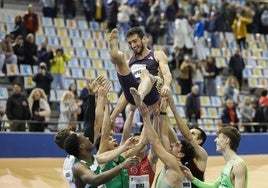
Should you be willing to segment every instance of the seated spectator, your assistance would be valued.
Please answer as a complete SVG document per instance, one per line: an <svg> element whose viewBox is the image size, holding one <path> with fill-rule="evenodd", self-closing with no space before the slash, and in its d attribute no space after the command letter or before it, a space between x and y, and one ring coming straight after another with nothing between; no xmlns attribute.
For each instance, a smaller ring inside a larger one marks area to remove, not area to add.
<svg viewBox="0 0 268 188"><path fill-rule="evenodd" d="M233 104L237 107L239 103L239 95L240 93L239 88L239 84L236 78L237 77L231 76L229 76L226 81L225 83L224 100L230 99L235 103Z"/></svg>
<svg viewBox="0 0 268 188"><path fill-rule="evenodd" d="M1 41L0 42L0 67L3 72L6 73L6 68L5 63L12 64L17 64L17 57L14 53L12 46L12 36L10 34L6 34L4 39Z"/></svg>
<svg viewBox="0 0 268 188"><path fill-rule="evenodd" d="M60 103L60 112L58 129L61 130L59 129L67 128L69 124L74 122L75 120L75 114L77 114L81 113L81 109L80 107L82 104L76 102L74 98L74 94L70 91L69 92L68 90L63 93Z"/></svg>
<svg viewBox="0 0 268 188"><path fill-rule="evenodd" d="M261 98L260 96L259 101L260 113L261 113L263 118L261 122L262 123L267 123L268 121L268 99L267 94L268 94L267 90L263 90L261 93ZM266 132L267 130L267 125L265 124L266 125L262 125L258 128L260 128L262 132Z"/></svg>
<svg viewBox="0 0 268 188"><path fill-rule="evenodd" d="M238 124L239 120L237 114L235 106L234 108L234 104L232 100L233 99L227 99L226 102L226 106L223 110L221 116L222 126L224 127L229 126L236 127L238 130Z"/></svg>
<svg viewBox="0 0 268 188"><path fill-rule="evenodd" d="M38 65L37 48L38 48L35 42L35 40L34 35L30 33L26 36L26 40L24 44L24 48L28 50L25 50L25 63L28 64L32 66L34 65Z"/></svg>
<svg viewBox="0 0 268 188"><path fill-rule="evenodd" d="M50 107L47 101L46 94L45 94L43 89L38 88L34 88L36 89L33 89L28 98L30 112L31 114L31 121L34 121L30 123L29 124L29 131L32 132L44 132L45 127L47 126L47 122L49 121L51 112Z"/></svg>
<svg viewBox="0 0 268 188"><path fill-rule="evenodd" d="M191 122L191 126L196 127L198 119L200 119L201 113L200 115L201 110L200 105L200 99L198 93L199 93L199 89L198 85L194 85L191 90L191 92L187 95L186 100L186 115L189 122L190 124Z"/></svg>
<svg viewBox="0 0 268 188"><path fill-rule="evenodd" d="M250 133L248 132L252 132L252 126L249 124L253 122L253 120L255 113L256 113L254 108L253 108L251 104L251 100L250 97L245 97L244 102L241 106L240 108L241 120L242 124L245 129L244 131Z"/></svg>
<svg viewBox="0 0 268 188"><path fill-rule="evenodd" d="M13 36L13 39L15 39L19 36L23 36L22 37L24 41L26 37L26 31L25 22L23 20L22 16L18 15L20 16L16 16L15 19L15 25L14 29L9 33Z"/></svg>
<svg viewBox="0 0 268 188"><path fill-rule="evenodd" d="M22 36L20 35L16 38L15 43L13 46L13 49L14 53L17 57L17 63L19 67L21 64L25 64L25 53L24 40Z"/></svg>
<svg viewBox="0 0 268 188"><path fill-rule="evenodd" d="M41 48L37 51L37 55L39 60L39 62L45 62L47 69L48 70L50 71L50 60L54 58L54 54L51 48L48 48L47 44L47 40L44 40L41 44Z"/></svg>

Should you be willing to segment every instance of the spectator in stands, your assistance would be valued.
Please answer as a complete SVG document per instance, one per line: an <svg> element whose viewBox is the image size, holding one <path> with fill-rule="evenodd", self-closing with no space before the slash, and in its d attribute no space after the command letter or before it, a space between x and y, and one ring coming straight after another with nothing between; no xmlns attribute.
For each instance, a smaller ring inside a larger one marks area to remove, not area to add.
<svg viewBox="0 0 268 188"><path fill-rule="evenodd" d="M261 97L260 97L258 102L260 114L260 119L261 123L267 123L268 121L268 98L267 96L268 92L265 88L261 93ZM267 125L262 125L258 127L255 131L257 130L257 132L261 130L262 132L266 132L267 130Z"/></svg>
<svg viewBox="0 0 268 188"><path fill-rule="evenodd" d="M237 80L239 84L239 88L241 89L242 88L243 78L243 71L245 67L245 63L243 57L242 57L240 49L236 49L234 55L232 55L229 61L229 67L231 70L231 74L236 77Z"/></svg>
<svg viewBox="0 0 268 188"><path fill-rule="evenodd" d="M26 28L25 23L22 17L23 16L18 15L20 16L16 16L15 19L15 24L14 28L10 33L13 37L13 39L15 39L19 36L22 36L24 41L26 38Z"/></svg>
<svg viewBox="0 0 268 188"><path fill-rule="evenodd" d="M34 88L36 89L33 89L28 98L29 107L31 115L31 120L34 122L29 123L29 131L32 132L44 132L45 127L47 126L47 122L49 121L51 111L50 108L49 103L48 105L46 94L45 94L43 89L38 88Z"/></svg>
<svg viewBox="0 0 268 188"><path fill-rule="evenodd" d="M59 83L60 89L65 89L65 63L69 61L71 58L72 57L68 54L64 54L64 52L62 48L58 48L57 50L56 48L56 54L55 54L53 59L50 60L51 70L52 75L53 77L53 81L52 86L55 91L57 90Z"/></svg>
<svg viewBox="0 0 268 188"><path fill-rule="evenodd" d="M146 27L145 27L148 34L150 34L152 38L152 44L157 44L157 42L161 32L160 21L161 23L161 9L159 5L157 6L155 6L152 10L152 14L147 18L146 23ZM157 5L156 3L159 2L160 4L159 0L155 1L155 5Z"/></svg>
<svg viewBox="0 0 268 188"><path fill-rule="evenodd" d="M251 105L251 101L250 97L246 96L248 97L245 97L244 102L241 106L240 109L241 119L242 125L245 129L245 132L251 133L252 131L252 126L249 124L253 122L253 120L255 113L256 113L254 108Z"/></svg>
<svg viewBox="0 0 268 188"><path fill-rule="evenodd" d="M199 60L205 60L208 55L209 50L208 49L206 45L206 42L204 37L205 25L202 20L201 13L202 12L197 11L194 16L193 18L195 22L194 29L194 33L195 49L198 61Z"/></svg>
<svg viewBox="0 0 268 188"><path fill-rule="evenodd" d="M95 21L96 21L101 23L105 21L106 19L106 8L104 3L103 0L96 0L96 4L94 6L94 16L93 14Z"/></svg>
<svg viewBox="0 0 268 188"><path fill-rule="evenodd" d="M238 127L239 119L237 115L236 108L234 106L233 100L231 99L227 99L226 102L226 106L223 110L221 116L221 120L223 128L224 127L229 126L236 127L238 130Z"/></svg>
<svg viewBox="0 0 268 188"><path fill-rule="evenodd" d="M82 2L83 4L85 17L87 21L88 22L89 22L93 21L94 13L94 5L95 1L91 0L83 0Z"/></svg>
<svg viewBox="0 0 268 188"><path fill-rule="evenodd" d="M120 28L120 33L124 35L126 34L126 32L130 29L129 20L130 22L130 17L133 13L132 9L128 3L128 0L123 0L120 5L118 9L118 13L117 18L118 16L118 21Z"/></svg>
<svg viewBox="0 0 268 188"><path fill-rule="evenodd" d="M36 46L34 35L31 33L30 33L26 36L26 40L24 44L25 51L24 49L25 55L24 53L25 57L25 64L28 64L32 66L34 65L38 65L37 48L38 50L37 44Z"/></svg>
<svg viewBox="0 0 268 188"><path fill-rule="evenodd" d="M196 63L196 68L194 69L196 69L195 73L193 77L193 82L196 86L197 84L199 88L199 96L202 96L204 93L204 75L206 71L205 70L205 62L206 64L205 60L202 60Z"/></svg>
<svg viewBox="0 0 268 188"><path fill-rule="evenodd" d="M60 105L60 112L58 128L59 130L68 127L69 123L75 123L75 114L78 113L78 114L81 113L81 108L79 107L83 104L82 103L76 102L74 98L74 94L70 91L68 90L64 92L61 98Z"/></svg>
<svg viewBox="0 0 268 188"><path fill-rule="evenodd" d="M46 64L47 70L51 71L50 70L50 60L54 58L54 55L52 49L47 46L47 40L45 39L41 44L41 48L37 51L37 55L39 60L39 62L45 62Z"/></svg>
<svg viewBox="0 0 268 188"><path fill-rule="evenodd" d="M183 9L179 9L177 12L177 17L175 21L174 40L174 45L177 45L180 49L184 49L184 51L188 54L192 54L193 44L193 30L189 22L184 16L184 14Z"/></svg>
<svg viewBox="0 0 268 188"><path fill-rule="evenodd" d="M74 82L72 83L71 84L68 89L70 91L74 94L74 98L77 104L80 104L80 110L83 103L83 100L79 99L78 93L77 86L75 82ZM74 116L75 121L78 121L78 117L81 113L81 110L80 113L75 113Z"/></svg>
<svg viewBox="0 0 268 188"><path fill-rule="evenodd" d="M220 48L220 33L218 33L223 31L223 25L224 27L223 21L221 15L218 10L217 6L216 5L212 5L208 26L208 35L210 39L210 47L215 48Z"/></svg>
<svg viewBox="0 0 268 188"><path fill-rule="evenodd" d="M26 29L26 36L30 33L32 33L35 38L35 33L38 31L39 27L39 18L37 14L35 12L34 8L32 4L29 4L28 6L28 10L26 14L23 17L24 23L25 21Z"/></svg>
<svg viewBox="0 0 268 188"><path fill-rule="evenodd" d="M173 0L168 0L167 2L167 6L165 11L165 15L168 23L167 40L168 45L169 44L173 44L174 42L174 31L175 25L174 25L176 17L176 8L174 4Z"/></svg>
<svg viewBox="0 0 268 188"><path fill-rule="evenodd" d="M0 106L0 130L2 130L2 125L5 123L2 122L3 118L3 117L5 114L5 110L3 106Z"/></svg>
<svg viewBox="0 0 268 188"><path fill-rule="evenodd" d="M41 62L38 68L38 73L35 74L32 79L36 84L36 88L40 88L43 89L47 97L49 103L50 96L51 84L53 80L53 78L51 74L47 68L46 65L46 63L42 62Z"/></svg>
<svg viewBox="0 0 268 188"><path fill-rule="evenodd" d="M185 108L186 112L186 116L190 125L193 127L196 127L198 119L200 119L201 113L200 99L198 93L199 93L199 89L198 85L194 85L191 89L191 92L187 95L186 100L186 104Z"/></svg>
<svg viewBox="0 0 268 188"><path fill-rule="evenodd" d="M67 19L72 19L76 17L76 1L74 0L62 0L63 12L64 17L65 21Z"/></svg>
<svg viewBox="0 0 268 188"><path fill-rule="evenodd" d="M14 53L12 46L12 36L10 34L6 34L4 39L1 41L0 42L0 67L4 74L5 72L6 74L6 63L11 64L17 64L17 57Z"/></svg>
<svg viewBox="0 0 268 188"><path fill-rule="evenodd" d="M179 82L181 89L181 93L182 95L186 95L191 92L191 90L193 83L192 79L195 73L195 66L192 62L192 61L189 56L187 56L181 65L180 70L180 77Z"/></svg>
<svg viewBox="0 0 268 188"><path fill-rule="evenodd" d="M118 18L117 17L119 4L118 4L117 0L108 0L107 3L107 27L109 28L107 28L110 33L112 29L116 28L118 22Z"/></svg>
<svg viewBox="0 0 268 188"><path fill-rule="evenodd" d="M174 70L172 72L173 77L177 79L175 80L179 80L180 73L180 69L181 65L184 61L184 55L183 50L178 47L177 45L173 45L172 51L171 54L171 60L170 58L168 65L169 63L170 70Z"/></svg>
<svg viewBox="0 0 268 188"><path fill-rule="evenodd" d="M57 0L40 0L40 2L41 2L43 6L42 8L43 16L45 17L56 18L57 16Z"/></svg>
<svg viewBox="0 0 268 188"><path fill-rule="evenodd" d="M30 112L27 98L26 97L26 96L21 93L21 85L18 83L14 83L13 86L13 91L12 95L8 97L6 105L6 114L9 121L10 129L12 131L25 131L26 129L26 123L25 121L30 119Z"/></svg>
<svg viewBox="0 0 268 188"><path fill-rule="evenodd" d="M252 22L252 18L249 18L245 16L245 10L238 10L237 13L236 17L232 24L232 28L234 35L236 41L238 46L241 50L243 49L247 49L247 44L246 40L247 32L247 25L251 23Z"/></svg>
<svg viewBox="0 0 268 188"><path fill-rule="evenodd" d="M234 76L233 77L232 75L228 77L225 83L224 98L225 102L227 99L231 99L233 102L236 108L239 104L239 99L240 101L239 96L240 93L239 88L239 84L237 80Z"/></svg>
<svg viewBox="0 0 268 188"><path fill-rule="evenodd" d="M25 64L25 51L24 40L22 36L20 35L16 38L15 43L14 45L13 43L13 49L14 53L17 57L17 63L19 67L21 64Z"/></svg>
<svg viewBox="0 0 268 188"><path fill-rule="evenodd" d="M216 82L216 78L218 74L218 69L216 65L215 58L211 56L208 56L206 60L206 64L205 69L206 71L204 77L205 75L205 87L206 95L209 96L217 96L217 89Z"/></svg>

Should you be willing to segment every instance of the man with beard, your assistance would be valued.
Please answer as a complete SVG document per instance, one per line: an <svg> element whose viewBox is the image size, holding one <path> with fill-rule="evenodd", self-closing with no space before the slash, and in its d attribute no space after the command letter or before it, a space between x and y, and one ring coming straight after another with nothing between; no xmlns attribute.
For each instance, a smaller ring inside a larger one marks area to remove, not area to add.
<svg viewBox="0 0 268 188"><path fill-rule="evenodd" d="M126 35L126 39L130 47L134 54L131 58L127 64L123 52L118 50L118 38L119 32L116 28L111 31L109 39L110 55L112 63L116 65L116 69L119 81L122 87L123 93L120 97L116 107L111 116L111 118L113 121L126 105L128 102L134 105L139 106L144 102L145 104L150 106L155 104L158 102L160 95L159 91L161 90L161 95L166 95L170 90L170 86L172 78L168 65L168 61L167 57L163 51L152 51L146 46L147 40L145 33L140 27L133 27L128 31ZM163 84L162 89L161 87L162 83Z"/></svg>

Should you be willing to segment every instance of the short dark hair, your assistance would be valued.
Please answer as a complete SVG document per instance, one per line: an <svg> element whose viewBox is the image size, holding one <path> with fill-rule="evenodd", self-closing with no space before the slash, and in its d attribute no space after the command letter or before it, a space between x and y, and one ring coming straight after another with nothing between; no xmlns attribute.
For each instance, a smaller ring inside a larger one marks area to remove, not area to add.
<svg viewBox="0 0 268 188"><path fill-rule="evenodd" d="M71 134L65 139L64 146L65 151L70 155L72 155L78 158L79 158L79 144L80 146L78 135L74 133Z"/></svg>
<svg viewBox="0 0 268 188"><path fill-rule="evenodd" d="M181 149L181 153L184 153L184 157L181 160L181 161L184 165L185 163L191 161L195 156L195 150L191 143L184 139L185 140L181 140L182 147Z"/></svg>
<svg viewBox="0 0 268 188"><path fill-rule="evenodd" d="M205 142L207 138L207 136L204 130L198 127L196 127L192 129L196 129L200 131L200 133L197 138L201 140L203 141L200 143L200 146L202 146Z"/></svg>
<svg viewBox="0 0 268 188"><path fill-rule="evenodd" d="M64 143L66 139L71 133L69 128L66 128L62 129L58 132L56 133L54 137L54 141L60 148L64 150Z"/></svg>
<svg viewBox="0 0 268 188"><path fill-rule="evenodd" d="M226 126L228 127L224 127L219 130L217 134L221 134L221 133L223 134L230 139L230 148L234 151L236 152L239 145L241 139L241 135L237 128L232 127L230 126Z"/></svg>
<svg viewBox="0 0 268 188"><path fill-rule="evenodd" d="M142 38L147 35L145 34L144 30L140 27L133 27L127 31L126 36L127 38L133 35L137 34L139 37L139 38L143 39Z"/></svg>

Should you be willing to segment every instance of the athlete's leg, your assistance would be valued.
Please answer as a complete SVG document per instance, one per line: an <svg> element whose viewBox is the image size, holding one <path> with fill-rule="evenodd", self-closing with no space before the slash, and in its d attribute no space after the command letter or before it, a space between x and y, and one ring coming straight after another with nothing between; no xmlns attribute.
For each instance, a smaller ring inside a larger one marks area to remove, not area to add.
<svg viewBox="0 0 268 188"><path fill-rule="evenodd" d="M140 77L141 81L139 85L138 90L132 87L130 88L130 92L132 95L134 99L136 106L140 106L142 103L144 98L151 90L154 85L155 79L155 77L154 76L150 74L148 70L143 70L141 73Z"/></svg>
<svg viewBox="0 0 268 188"><path fill-rule="evenodd" d="M111 61L112 63L116 65L116 71L121 75L127 75L131 72L129 67L128 66L123 53L122 51L119 51L118 47L119 43L118 38L119 32L117 29L113 29L110 34L109 37L109 50Z"/></svg>

